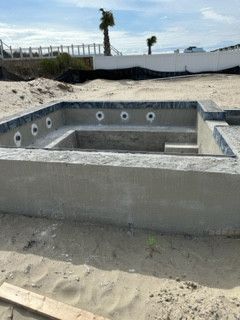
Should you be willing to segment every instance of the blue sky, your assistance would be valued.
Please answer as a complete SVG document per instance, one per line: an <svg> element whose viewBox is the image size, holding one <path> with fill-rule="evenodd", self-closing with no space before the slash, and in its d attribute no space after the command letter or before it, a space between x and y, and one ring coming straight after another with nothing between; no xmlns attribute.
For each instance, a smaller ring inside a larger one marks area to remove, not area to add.
<svg viewBox="0 0 240 320"><path fill-rule="evenodd" d="M152 35L157 35L158 43L154 48L154 52L171 51L175 48L184 48L191 45L196 45L208 49L233 44L240 43L240 0L117 0L14 0L0 1L0 39L13 46L32 46L61 44L65 45L87 43L102 43L102 32L98 29L100 14L98 9L102 7L113 12L115 17L116 26L110 30L112 44L123 53L146 53L146 38Z"/></svg>

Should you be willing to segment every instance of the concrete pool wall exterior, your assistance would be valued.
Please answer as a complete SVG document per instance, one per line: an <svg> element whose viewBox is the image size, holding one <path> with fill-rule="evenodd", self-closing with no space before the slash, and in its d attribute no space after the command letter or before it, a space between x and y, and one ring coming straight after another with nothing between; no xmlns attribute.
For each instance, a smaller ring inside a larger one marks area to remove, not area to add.
<svg viewBox="0 0 240 320"><path fill-rule="evenodd" d="M218 234L231 235L240 234L240 199L239 195L240 175L239 155L240 151L240 125L231 126L224 120L230 117L234 122L239 115L234 111L223 111L211 102L58 102L12 118L0 123L0 171L0 212L52 218L80 220L91 222L109 223L129 227L154 229L163 232L197 234ZM84 125L104 127L95 116L98 111L104 111L105 125L121 125L128 120L120 118L121 112L127 112L130 118L134 114L131 125L154 126L152 122L145 122L148 112L155 112L155 123L159 126L175 124L184 126L197 127L198 139L203 155L170 155L162 153L157 154L104 151L54 150L46 147L57 137L65 125L69 130L70 122L77 126L85 117ZM15 132L21 132L23 145L17 149L13 143L6 147L8 141L12 143ZM32 135L32 123L37 123L40 137ZM47 128L47 117L52 120L52 128ZM47 131L51 137L49 141L44 136ZM39 143L35 145L33 139L39 139ZM41 140L44 141L45 148L41 147ZM92 117L87 117L89 111ZM26 137L31 133L31 139ZM76 110L81 110L81 115Z"/></svg>

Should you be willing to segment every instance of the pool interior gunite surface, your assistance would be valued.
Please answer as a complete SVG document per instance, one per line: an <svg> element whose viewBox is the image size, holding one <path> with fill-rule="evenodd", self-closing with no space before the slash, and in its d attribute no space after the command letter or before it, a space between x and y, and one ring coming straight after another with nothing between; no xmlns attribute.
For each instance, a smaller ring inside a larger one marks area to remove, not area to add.
<svg viewBox="0 0 240 320"><path fill-rule="evenodd" d="M1 124L0 146L5 147L40 148L55 149L101 150L119 152L147 152L185 154L200 154L233 155L228 144L223 149L216 137L217 126L211 128L211 124L206 121L206 117L213 121L220 120L219 125L228 125L223 119L223 112L212 103L184 102L130 102L126 103L122 102L60 102L32 113L26 114ZM204 135L208 135L205 140Z"/></svg>
<svg viewBox="0 0 240 320"><path fill-rule="evenodd" d="M239 164L240 144L239 112L235 110L223 111L212 101L120 102L96 102L60 101L2 121L0 125L0 193L1 211L7 213L19 213L36 216L44 216L54 218L80 220L159 230L163 232L199 234L235 234L240 232L240 200L238 194L240 182L240 168Z"/></svg>

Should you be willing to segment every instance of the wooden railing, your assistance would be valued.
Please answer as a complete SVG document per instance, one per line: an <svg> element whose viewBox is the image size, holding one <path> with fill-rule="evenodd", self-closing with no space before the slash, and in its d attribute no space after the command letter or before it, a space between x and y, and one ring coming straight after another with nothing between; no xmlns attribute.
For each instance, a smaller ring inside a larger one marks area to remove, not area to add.
<svg viewBox="0 0 240 320"><path fill-rule="evenodd" d="M62 46L64 45L57 46L41 47L17 48L13 48L7 45L0 39L0 59L30 59L49 58L53 58L63 53L67 53L74 57L91 56L100 55L104 55L104 49L102 44L84 44L80 45ZM121 55L123 54L111 45L111 51L112 55Z"/></svg>

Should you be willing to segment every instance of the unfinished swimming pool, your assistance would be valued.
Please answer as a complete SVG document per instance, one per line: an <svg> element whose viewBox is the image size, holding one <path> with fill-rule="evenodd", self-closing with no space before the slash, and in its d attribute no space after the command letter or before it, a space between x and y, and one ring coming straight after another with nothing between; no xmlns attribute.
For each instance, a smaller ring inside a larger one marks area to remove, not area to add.
<svg viewBox="0 0 240 320"><path fill-rule="evenodd" d="M59 101L4 120L0 124L0 211L4 212L63 219L74 219L93 222L111 223L129 227L156 229L163 232L186 233L207 233L234 234L240 230L240 202L238 191L240 181L238 156L240 148L238 126L240 114L238 110L223 111L212 101L120 102L99 102Z"/></svg>

